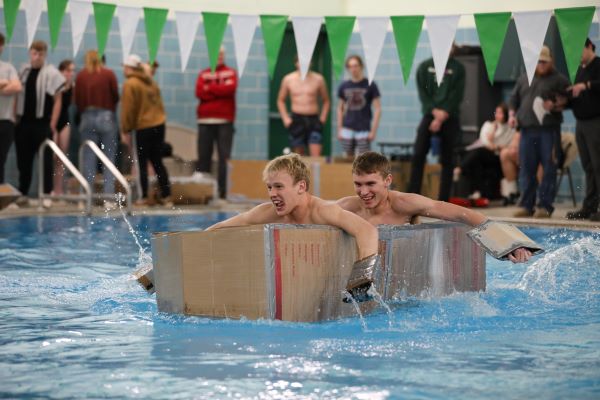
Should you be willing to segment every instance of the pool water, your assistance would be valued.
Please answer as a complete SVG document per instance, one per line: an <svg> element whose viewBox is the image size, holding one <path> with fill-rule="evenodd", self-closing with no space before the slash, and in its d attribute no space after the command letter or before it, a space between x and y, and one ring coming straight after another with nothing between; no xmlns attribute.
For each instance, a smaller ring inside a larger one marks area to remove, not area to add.
<svg viewBox="0 0 600 400"><path fill-rule="evenodd" d="M128 275L141 260L138 248L122 216L97 217L37 217L0 219L0 398L78 398L125 397L184 399L246 398L267 399L300 398L312 399L537 398L600 398L600 233L559 229L525 229L526 233L546 247L548 251L527 264L514 265L488 258L486 293L459 293L439 299L399 299L391 303L393 321L383 309L364 318L366 330L358 317L316 324L304 324L275 321L215 320L158 313L154 296L148 296ZM170 216L138 216L128 218L148 253L150 232L204 228L226 217L225 213Z"/></svg>

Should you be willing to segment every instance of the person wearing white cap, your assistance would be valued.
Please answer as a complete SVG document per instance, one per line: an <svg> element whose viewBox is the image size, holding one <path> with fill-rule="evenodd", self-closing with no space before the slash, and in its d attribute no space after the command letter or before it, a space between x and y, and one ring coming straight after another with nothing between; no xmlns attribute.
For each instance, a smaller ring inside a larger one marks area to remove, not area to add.
<svg viewBox="0 0 600 400"><path fill-rule="evenodd" d="M119 100L118 84L115 73L110 69L104 66L99 53L95 50L88 50L85 55L84 60L85 66L78 74L75 82L73 96L81 121L78 128L82 141L91 140L99 146L110 160L114 162L117 148L117 139L118 131L116 119L116 107ZM97 167L97 159L94 153L86 147L83 154L83 174L90 184L93 183ZM104 194L115 194L114 183L115 177L105 168L103 173L104 183ZM114 202L107 200L104 205L109 208L114 206Z"/></svg>
<svg viewBox="0 0 600 400"><path fill-rule="evenodd" d="M167 206L172 206L170 185L167 171L162 161L161 151L164 145L166 116L162 99L159 88L152 78L144 71L141 59L136 55L130 55L123 63L126 80L123 86L121 105L121 135L123 142L127 142L126 134L135 131L136 147L138 155L140 180L143 198L137 203L144 204L149 204L148 198L148 178L146 165L150 160L156 174L160 189L161 195L159 202Z"/></svg>
<svg viewBox="0 0 600 400"><path fill-rule="evenodd" d="M514 128L518 123L521 133L519 148L519 157L520 161L519 182L521 193L519 204L520 209L513 215L517 217L550 218L554 210L553 205L556 193L557 161L561 155L560 142L560 134L561 124L563 120L562 111L566 102L567 89L569 82L566 77L555 70L552 56L550 50L547 46L543 46L537 65L534 77L530 85L524 73L517 81L509 102L509 125ZM543 168L543 176L539 189L536 177L537 168L541 164ZM538 200L536 206L536 191Z"/></svg>

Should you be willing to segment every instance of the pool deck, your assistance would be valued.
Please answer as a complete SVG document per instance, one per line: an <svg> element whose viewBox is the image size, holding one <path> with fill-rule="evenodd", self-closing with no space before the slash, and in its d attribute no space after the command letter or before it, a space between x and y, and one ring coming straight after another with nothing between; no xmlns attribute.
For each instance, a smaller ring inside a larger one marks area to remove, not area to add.
<svg viewBox="0 0 600 400"><path fill-rule="evenodd" d="M570 202L555 204L556 210L550 219L521 218L511 217L518 207L512 206L505 207L499 206L484 207L475 209L495 220L507 222L517 225L530 225L559 226L589 230L600 230L600 222L567 220L565 216L567 212L575 209ZM191 214L209 212L241 212L252 208L256 203L244 202L230 202L221 200L207 205L177 205L171 208L160 206L132 206L132 215L151 215L155 214L172 215ZM0 219L23 216L53 216L76 215L85 215L85 211L81 209L74 203L54 202L51 208L46 209L38 207L37 199L31 199L29 206L19 207L12 205L0 211ZM96 216L111 215L121 213L118 209L106 211L103 207L94 207L91 215Z"/></svg>

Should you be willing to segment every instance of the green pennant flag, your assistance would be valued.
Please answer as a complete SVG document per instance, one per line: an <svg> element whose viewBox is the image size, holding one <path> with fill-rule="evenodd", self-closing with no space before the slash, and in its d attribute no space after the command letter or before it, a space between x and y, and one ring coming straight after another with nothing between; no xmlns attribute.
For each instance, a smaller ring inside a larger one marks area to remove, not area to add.
<svg viewBox="0 0 600 400"><path fill-rule="evenodd" d="M143 7L148 48L149 56L149 62L152 64L155 60L158 50L162 33L168 14L168 9L160 9Z"/></svg>
<svg viewBox="0 0 600 400"><path fill-rule="evenodd" d="M577 70L581 60L581 56L590 27L595 10L595 7L577 7L579 8L557 9L553 10L559 30L571 82L575 81Z"/></svg>
<svg viewBox="0 0 600 400"><path fill-rule="evenodd" d="M62 20L65 13L67 4L67 0L47 0L47 9L48 19L51 41L51 48L54 49L57 43L60 31Z"/></svg>
<svg viewBox="0 0 600 400"><path fill-rule="evenodd" d="M104 52L110 29L112 24L112 20L116 7L114 4L98 3L94 2L93 5L96 30L96 34L98 53L100 57L104 54Z"/></svg>
<svg viewBox="0 0 600 400"><path fill-rule="evenodd" d="M226 28L229 14L223 13L202 12L203 17L203 21L211 70L214 72L216 68L219 54L220 48Z"/></svg>
<svg viewBox="0 0 600 400"><path fill-rule="evenodd" d="M274 15L260 15L261 27L268 64L268 69L269 77L272 78L273 76L277 61L279 52L283 38L288 19L288 16Z"/></svg>
<svg viewBox="0 0 600 400"><path fill-rule="evenodd" d="M406 84L409 78L419 38L421 33L424 16L392 16L391 19L394 35L403 75L404 83Z"/></svg>
<svg viewBox="0 0 600 400"><path fill-rule="evenodd" d="M510 12L474 14L474 17L482 51L490 84L493 84L495 73L498 63L511 16Z"/></svg>
<svg viewBox="0 0 600 400"><path fill-rule="evenodd" d="M339 78L343 72L345 61L345 57L355 22L355 17L351 16L342 16L338 17L326 16L325 19L327 34L333 65L334 75Z"/></svg>
<svg viewBox="0 0 600 400"><path fill-rule="evenodd" d="M4 0L3 3L5 24L6 28L7 42L11 40L14 27L20 4L20 0Z"/></svg>

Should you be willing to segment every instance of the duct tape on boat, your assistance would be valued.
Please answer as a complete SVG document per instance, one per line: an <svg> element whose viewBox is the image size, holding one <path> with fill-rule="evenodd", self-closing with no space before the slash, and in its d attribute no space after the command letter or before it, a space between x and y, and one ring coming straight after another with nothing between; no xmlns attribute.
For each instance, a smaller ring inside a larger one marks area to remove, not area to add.
<svg viewBox="0 0 600 400"><path fill-rule="evenodd" d="M534 254L538 254L544 251L542 247L526 235L516 227L511 225L496 222L489 220L467 232L468 236L485 249L491 255L497 259L504 260L508 259L508 255L517 249L522 247L528 249Z"/></svg>

